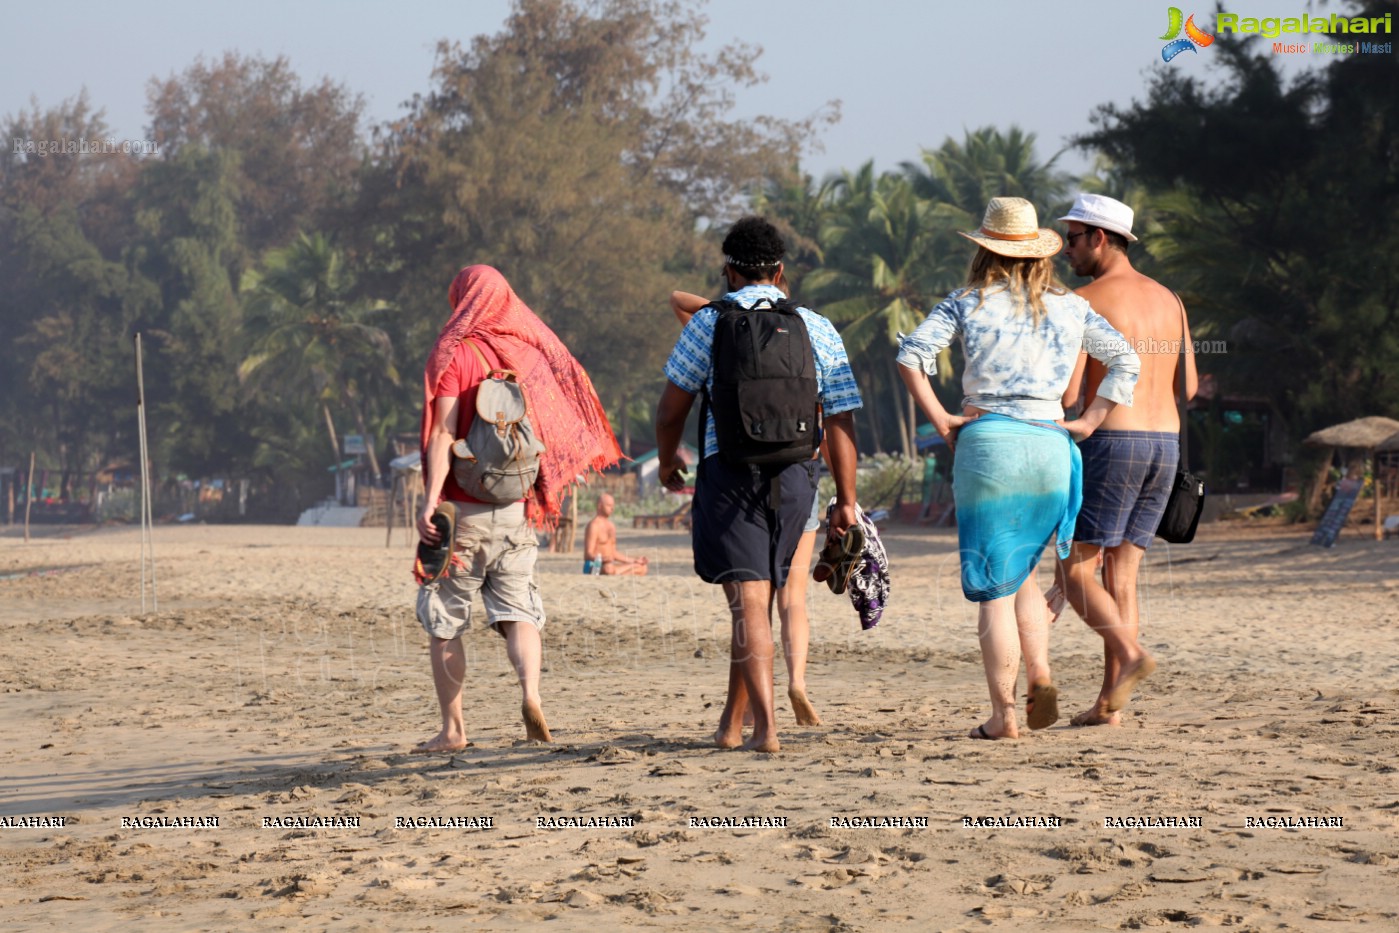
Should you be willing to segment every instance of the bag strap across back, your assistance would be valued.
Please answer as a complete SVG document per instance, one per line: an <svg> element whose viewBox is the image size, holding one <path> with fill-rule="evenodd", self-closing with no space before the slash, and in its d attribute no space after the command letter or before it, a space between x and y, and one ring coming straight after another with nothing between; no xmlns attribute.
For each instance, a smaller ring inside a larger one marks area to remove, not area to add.
<svg viewBox="0 0 1399 933"><path fill-rule="evenodd" d="M1185 392L1186 382L1185 356L1187 333L1183 302L1178 294L1172 291L1181 311L1181 333L1177 363L1178 385L1177 400L1180 428L1180 470L1189 470L1188 447L1188 428Z"/></svg>
<svg viewBox="0 0 1399 933"><path fill-rule="evenodd" d="M464 338L464 342L468 344L475 353L482 365L484 372L488 378L492 369L483 352L474 340L468 338Z"/></svg>
<svg viewBox="0 0 1399 933"><path fill-rule="evenodd" d="M491 367L483 352L477 343L469 338L464 338L463 342L467 343L472 349L481 363L485 374L482 381L497 378L520 385L516 371ZM496 412L493 422L499 432L504 432L506 425L504 415L500 412ZM521 386L520 395L525 407L523 417L529 417L530 409L528 397ZM478 394L478 416L481 401Z"/></svg>

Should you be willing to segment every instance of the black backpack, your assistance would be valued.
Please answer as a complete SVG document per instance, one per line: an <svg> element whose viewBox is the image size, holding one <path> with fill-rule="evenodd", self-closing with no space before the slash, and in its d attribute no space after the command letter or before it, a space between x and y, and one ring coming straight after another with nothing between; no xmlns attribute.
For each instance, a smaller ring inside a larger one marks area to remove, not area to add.
<svg viewBox="0 0 1399 933"><path fill-rule="evenodd" d="M705 397L714 414L720 456L730 464L792 464L812 459L820 443L819 401L814 355L807 328L794 301L762 299L750 310L731 300L720 300L709 305L718 311L713 344L713 390ZM703 409L699 428L703 433L705 420Z"/></svg>

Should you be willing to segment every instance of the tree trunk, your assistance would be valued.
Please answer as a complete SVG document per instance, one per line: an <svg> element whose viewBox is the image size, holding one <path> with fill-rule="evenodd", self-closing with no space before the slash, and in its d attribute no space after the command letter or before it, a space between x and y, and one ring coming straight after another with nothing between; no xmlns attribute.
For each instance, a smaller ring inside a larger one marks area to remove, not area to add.
<svg viewBox="0 0 1399 933"><path fill-rule="evenodd" d="M631 448L631 439L629 409L629 397L624 394L621 400L620 411L620 444L623 454L629 456Z"/></svg>
<svg viewBox="0 0 1399 933"><path fill-rule="evenodd" d="M26 477L25 509L24 520L24 543L30 543L30 519L34 489L34 473L36 461L36 454L32 449L29 467Z"/></svg>
<svg viewBox="0 0 1399 933"><path fill-rule="evenodd" d="M903 398L906 397L911 400L911 394L907 392L897 372L897 364L891 356L887 370L891 383L892 389L895 394L893 409L898 433L900 448L905 458L912 458L913 444Z"/></svg>
<svg viewBox="0 0 1399 933"><path fill-rule="evenodd" d="M912 402L912 395L904 387L897 371L898 364L890 356L889 369L891 383L895 396L894 412L896 413L902 452L905 458L912 459L914 454L913 419L907 410L906 402Z"/></svg>
<svg viewBox="0 0 1399 933"><path fill-rule="evenodd" d="M1334 448L1328 448L1326 458L1321 464L1313 480L1307 503L1307 513L1308 519L1321 514L1321 502L1330 470L1334 457Z"/></svg>
<svg viewBox="0 0 1399 933"><path fill-rule="evenodd" d="M338 465L341 458L340 447L331 414L327 405L323 401L322 408L330 442L333 450L334 464Z"/></svg>
<svg viewBox="0 0 1399 933"><path fill-rule="evenodd" d="M871 376L865 379L864 396L865 406L869 414L868 422L870 426L871 438L874 453L879 453L883 451L883 446L879 426L879 414L875 405L874 380Z"/></svg>
<svg viewBox="0 0 1399 933"><path fill-rule="evenodd" d="M366 449L376 486L381 485L381 470L377 458L375 438L368 432L361 405L356 400L352 399L352 406L357 426L365 442Z"/></svg>
<svg viewBox="0 0 1399 933"><path fill-rule="evenodd" d="M909 458L917 458L917 407L912 394L905 390L901 394L904 398L907 408L907 435L910 443L908 454Z"/></svg>

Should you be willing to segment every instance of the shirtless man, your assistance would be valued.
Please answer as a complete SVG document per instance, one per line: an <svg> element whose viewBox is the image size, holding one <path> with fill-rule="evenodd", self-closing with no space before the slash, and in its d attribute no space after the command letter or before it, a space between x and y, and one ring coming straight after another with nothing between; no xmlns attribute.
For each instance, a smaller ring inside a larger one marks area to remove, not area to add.
<svg viewBox="0 0 1399 933"><path fill-rule="evenodd" d="M1105 639L1105 672L1100 694L1090 708L1072 718L1073 725L1120 725L1120 713L1137 685L1157 667L1139 643L1137 580L1142 557L1150 544L1170 493L1179 455L1179 393L1193 398L1197 385L1195 362L1183 306L1170 290L1132 268L1128 253L1134 211L1123 203L1101 195L1080 194L1068 215L1065 254L1075 274L1093 279L1076 291L1128 339L1142 361L1132 406L1115 406L1094 435L1079 444L1083 459L1083 500L1070 557L1061 565L1066 597L1086 622ZM1085 404L1091 402L1105 373L1101 365L1083 353L1063 399L1066 408L1077 403L1083 388ZM1182 338L1185 351L1185 386L1176 384ZM1102 558L1103 583L1094 571Z"/></svg>
<svg viewBox="0 0 1399 933"><path fill-rule="evenodd" d="M648 570L648 559L644 557L630 557L617 551L615 526L610 517L616 507L614 497L604 492L599 498L595 517L587 524L585 532L585 552L584 573L592 573L595 565L600 562L600 574L605 575L645 575Z"/></svg>

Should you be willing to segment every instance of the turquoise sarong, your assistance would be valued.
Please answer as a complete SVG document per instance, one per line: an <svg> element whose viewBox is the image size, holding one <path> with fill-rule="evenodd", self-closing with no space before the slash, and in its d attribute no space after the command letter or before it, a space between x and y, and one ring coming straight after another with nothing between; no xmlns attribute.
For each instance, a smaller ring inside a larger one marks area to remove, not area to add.
<svg viewBox="0 0 1399 933"><path fill-rule="evenodd" d="M1067 432L1052 422L1021 420L998 414L984 414L962 427L957 435L953 467L953 485L959 536L962 587L967 600L985 602L1015 593L1035 569L1046 545L1053 542L1060 558L1067 558L1082 497L1082 461L1076 444Z"/></svg>

